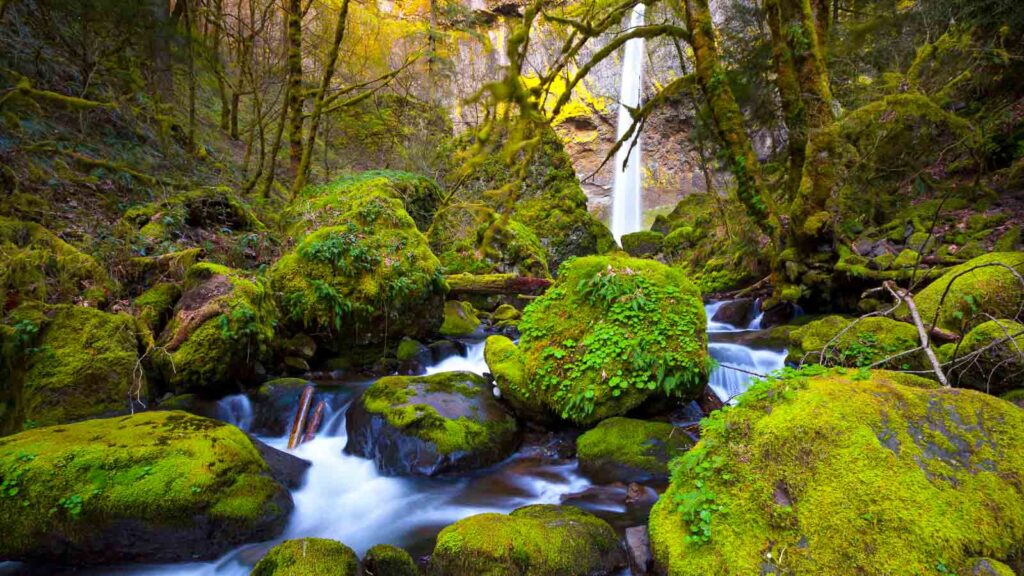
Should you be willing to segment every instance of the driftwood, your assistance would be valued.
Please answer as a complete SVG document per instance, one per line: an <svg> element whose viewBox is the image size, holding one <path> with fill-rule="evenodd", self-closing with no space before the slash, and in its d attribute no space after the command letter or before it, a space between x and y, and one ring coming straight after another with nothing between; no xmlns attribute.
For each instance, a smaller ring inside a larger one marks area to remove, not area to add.
<svg viewBox="0 0 1024 576"><path fill-rule="evenodd" d="M450 289L450 294L479 294L520 295L535 296L543 293L551 284L551 280L545 278L524 276L513 274L488 274L484 275L458 274L445 277Z"/></svg>
<svg viewBox="0 0 1024 576"><path fill-rule="evenodd" d="M325 407L325 402L322 400L317 403L303 438L303 442L307 442L311 441L320 427Z"/></svg>
<svg viewBox="0 0 1024 576"><path fill-rule="evenodd" d="M951 386L936 355L930 344L929 330L925 327L918 311L912 295L910 291L897 287L893 281L887 281L882 284L893 296L898 302L902 302L906 304L917 329L922 349L927 357L939 382L945 387Z"/></svg>
<svg viewBox="0 0 1024 576"><path fill-rule="evenodd" d="M295 449L303 440L303 432L306 418L312 402L314 390L313 386L307 385L302 392L293 422L289 438L288 449Z"/></svg>

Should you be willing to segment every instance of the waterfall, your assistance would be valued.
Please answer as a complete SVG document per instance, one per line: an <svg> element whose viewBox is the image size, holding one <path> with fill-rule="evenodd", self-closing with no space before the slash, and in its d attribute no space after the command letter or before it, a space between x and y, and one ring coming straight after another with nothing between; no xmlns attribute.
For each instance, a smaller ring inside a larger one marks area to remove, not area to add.
<svg viewBox="0 0 1024 576"><path fill-rule="evenodd" d="M612 220L611 231L616 240L620 242L623 235L642 230L641 194L642 190L641 173L641 150L638 130L629 142L624 142L616 154L612 209ZM617 138L621 139L627 132L632 122L632 118L629 109L639 107L642 87L644 56L644 38L634 38L626 43L622 66L620 101L618 116ZM630 29L644 25L645 4L637 4L633 9L630 20Z"/></svg>

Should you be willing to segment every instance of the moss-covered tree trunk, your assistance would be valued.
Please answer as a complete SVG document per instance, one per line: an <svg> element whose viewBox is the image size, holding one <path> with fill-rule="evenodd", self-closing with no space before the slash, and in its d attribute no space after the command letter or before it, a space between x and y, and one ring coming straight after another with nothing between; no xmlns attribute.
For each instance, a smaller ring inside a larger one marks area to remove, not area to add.
<svg viewBox="0 0 1024 576"><path fill-rule="evenodd" d="M297 174L300 165L302 153L303 99L302 38L302 0L288 0L286 17L287 21L287 43L288 97L287 101L288 127L289 159L293 174Z"/></svg>
<svg viewBox="0 0 1024 576"><path fill-rule="evenodd" d="M744 127L742 114L727 80L725 71L721 64L708 0L685 0L684 5L685 16L690 35L690 43L694 51L695 74L713 118L716 130L728 153L730 166L736 181L738 197L754 221L775 242L779 241L778 217L771 208L772 202L765 190L761 168L749 137Z"/></svg>
<svg viewBox="0 0 1024 576"><path fill-rule="evenodd" d="M343 0L339 10L335 33L319 88L315 95L310 121L310 126L302 150L300 162L292 186L291 194L294 198L306 183L316 140L325 107L325 99L334 76L341 45L344 39L349 5L349 0Z"/></svg>
<svg viewBox="0 0 1024 576"><path fill-rule="evenodd" d="M787 178L787 194L790 199L795 195L801 178L807 143L806 113L801 97L800 88L791 51L785 35L780 0L765 0L763 5L765 16L770 32L773 62L776 75L775 82L779 93L788 139L789 168Z"/></svg>

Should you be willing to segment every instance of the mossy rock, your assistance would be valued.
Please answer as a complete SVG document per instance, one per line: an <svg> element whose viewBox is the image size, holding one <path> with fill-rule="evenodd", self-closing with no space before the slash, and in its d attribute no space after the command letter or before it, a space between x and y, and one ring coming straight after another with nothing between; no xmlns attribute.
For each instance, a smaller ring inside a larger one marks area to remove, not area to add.
<svg viewBox="0 0 1024 576"><path fill-rule="evenodd" d="M135 562L167 562L214 558L243 543L275 538L284 528L293 504L287 489L270 477L269 469L250 439L239 429L221 422L174 411L157 411L37 429L0 439L0 469L5 493L0 499L0 514L5 520L4 538L0 539L0 559L53 561L56 557L68 565Z"/></svg>
<svg viewBox="0 0 1024 576"><path fill-rule="evenodd" d="M877 316L861 318L851 329L852 319L832 315L814 321L789 332L789 352L788 361L794 363L812 363L822 361L822 354L827 354L830 361L840 366L857 367L866 367L906 351L912 350L920 346L917 330L913 325L884 317ZM922 353L918 352L897 357L888 362L885 367L895 369L903 368L924 369L927 361Z"/></svg>
<svg viewBox="0 0 1024 576"><path fill-rule="evenodd" d="M651 544L657 564L670 576L765 573L838 575L933 574L941 563L949 573L965 574L979 551L1001 562L1019 554L1024 534L1024 412L1009 403L972 390L921 387L919 378L888 372L827 371L816 366L778 380L757 384L740 397L739 404L716 412L702 422L701 441L674 465L671 486L650 513Z"/></svg>
<svg viewBox="0 0 1024 576"><path fill-rule="evenodd" d="M534 232L515 218L504 217L487 207L478 204L463 203L443 207L436 215L428 233L431 247L440 260L447 274L466 273L480 274L497 273L510 273L547 278L550 274L547 259L547 252Z"/></svg>
<svg viewBox="0 0 1024 576"><path fill-rule="evenodd" d="M431 354L429 348L417 340L405 337L399 343L396 352L396 358L400 361L408 361L423 358L429 361Z"/></svg>
<svg viewBox="0 0 1024 576"><path fill-rule="evenodd" d="M526 308L519 326L522 337L517 351L504 339L489 337L485 357L503 395L525 418L544 414L588 427L608 417L623 415L650 400L696 397L705 387L709 370L705 332L706 320L699 292L680 271L651 260L635 259L619 254L578 258L564 265L556 284Z"/></svg>
<svg viewBox="0 0 1024 576"><path fill-rule="evenodd" d="M495 154L473 164L473 170L468 174L458 173L458 179L468 198L486 197L485 192L500 191L515 198L511 216L532 231L546 251L547 264L552 272L557 271L562 263L572 257L604 253L614 248L615 241L607 227L591 215L587 209L587 200L578 180L572 163L559 136L545 124L534 136L538 139L529 162L523 157L516 157L511 168L503 154ZM455 140L453 158L462 159L467 151L472 151L475 145L471 133Z"/></svg>
<svg viewBox="0 0 1024 576"><path fill-rule="evenodd" d="M491 319L493 323L506 322L514 322L519 320L522 316L522 312L514 306L507 304L501 304L491 313Z"/></svg>
<svg viewBox="0 0 1024 576"><path fill-rule="evenodd" d="M621 242L623 250L633 257L648 258L652 257L662 252L665 238L661 233L654 231L641 231L621 236Z"/></svg>
<svg viewBox="0 0 1024 576"><path fill-rule="evenodd" d="M1017 405L1024 409L1024 388L1018 388L1003 394L1001 398Z"/></svg>
<svg viewBox="0 0 1024 576"><path fill-rule="evenodd" d="M313 382L300 378L277 378L261 384L251 397L253 408L253 421L251 427L252 432L262 435L279 437L287 433L294 416L297 404L306 386L316 386Z"/></svg>
<svg viewBox="0 0 1024 576"><path fill-rule="evenodd" d="M1024 304L1024 287L1015 275L1004 266L1009 267L1024 276L1024 252L997 252L981 256L951 269L918 293L914 299L923 322L927 325L934 325L962 334L976 314L983 313L995 318L1017 319ZM906 313L905 305L901 310Z"/></svg>
<svg viewBox="0 0 1024 576"><path fill-rule="evenodd" d="M625 558L616 533L606 522L586 512L570 506L532 505L515 510L508 515L489 513L471 516L443 529L438 536L431 560L431 573L448 576L508 576L528 574L532 576L594 576L612 573L625 565Z"/></svg>
<svg viewBox="0 0 1024 576"><path fill-rule="evenodd" d="M369 387L349 409L346 421L348 441L344 451L374 460L384 474L430 476L473 469L494 464L509 456L518 444L517 422L492 395L490 384L482 377L469 372L446 372L427 376L391 376L380 379Z"/></svg>
<svg viewBox="0 0 1024 576"><path fill-rule="evenodd" d="M392 545L380 544L370 548L364 556L363 561L364 572L376 576L415 576L419 575L419 570L409 553L402 549Z"/></svg>
<svg viewBox="0 0 1024 576"><path fill-rule="evenodd" d="M126 314L110 314L91 308L59 304L47 312L53 316L41 328L38 341L26 359L26 369L22 385L22 400L23 420L26 426L42 426L76 421L88 418L128 413L133 402L136 409L144 408L147 397L147 381L139 366L138 344L134 320Z"/></svg>
<svg viewBox="0 0 1024 576"><path fill-rule="evenodd" d="M183 286L183 293L174 309L174 313L158 340L158 349L149 355L167 387L177 392L202 390L208 392L237 389L238 383L253 382L259 375L260 363L269 359L277 321L277 312L270 294L261 281L249 278L239 271L211 263L200 263L190 268Z"/></svg>
<svg viewBox="0 0 1024 576"><path fill-rule="evenodd" d="M74 303L93 307L102 305L117 288L105 270L93 258L70 245L39 224L0 217L0 301L9 309L25 301L36 301L50 303Z"/></svg>
<svg viewBox="0 0 1024 576"><path fill-rule="evenodd" d="M977 356L965 362L958 363L956 368L947 369L947 376L957 386L971 388L996 395L1001 395L1019 386L1021 374L1024 370L1024 324L1009 320L992 320L979 325L966 334L959 344L953 343L947 344L938 350L942 362L949 362L955 358L963 358L982 349L987 349ZM998 341L1002 342L988 348Z"/></svg>
<svg viewBox="0 0 1024 576"><path fill-rule="evenodd" d="M668 464L670 460L682 454L692 446L693 442L685 432L665 422L648 421L619 417L615 417L602 421L599 425L580 436L577 441L577 452L580 468L585 474L598 483L627 482L667 482L669 473Z"/></svg>
<svg viewBox="0 0 1024 576"><path fill-rule="evenodd" d="M358 558L352 549L337 541L321 538L303 538L285 541L273 547L254 567L249 576L356 576L360 575Z"/></svg>
<svg viewBox="0 0 1024 576"><path fill-rule="evenodd" d="M345 178L320 187L308 188L290 210L301 215L291 227L293 235L301 237L296 247L275 263L269 272L269 279L282 311L292 326L321 335L320 344L332 344L336 350L354 344L375 344L397 336L426 337L436 332L442 321L442 298L446 289L439 262L403 204L394 178L378 175Z"/></svg>
<svg viewBox="0 0 1024 576"><path fill-rule="evenodd" d="M472 304L460 301L446 301L444 308L444 321L440 329L440 334L447 336L468 336L476 332L481 323Z"/></svg>
<svg viewBox="0 0 1024 576"><path fill-rule="evenodd" d="M132 301L136 316L151 334L158 336L172 316L174 307L182 293L181 287L178 283L168 282L161 282L146 290Z"/></svg>

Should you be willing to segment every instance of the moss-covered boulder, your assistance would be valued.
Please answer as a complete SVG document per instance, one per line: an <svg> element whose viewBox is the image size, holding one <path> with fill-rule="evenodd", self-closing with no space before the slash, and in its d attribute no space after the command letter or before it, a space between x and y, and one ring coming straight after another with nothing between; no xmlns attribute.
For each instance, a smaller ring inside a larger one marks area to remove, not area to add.
<svg viewBox="0 0 1024 576"><path fill-rule="evenodd" d="M350 406L346 422L348 437L346 452L373 459L384 474L429 476L478 468L499 462L513 452L518 442L516 421L492 395L491 386L484 378L469 372L448 372L427 376L394 376L382 378L369 387L361 397Z"/></svg>
<svg viewBox="0 0 1024 576"><path fill-rule="evenodd" d="M4 519L4 536L0 541L0 560L55 560L72 564L179 561L216 557L242 543L273 538L283 531L293 504L287 489L270 477L269 469L248 437L234 426L180 412L159 411L32 430L0 439L0 473L4 496L0 497L0 514Z"/></svg>
<svg viewBox="0 0 1024 576"><path fill-rule="evenodd" d="M415 576L419 575L419 569L408 552L395 546L383 544L379 544L370 548L364 556L363 561L364 572L376 576Z"/></svg>
<svg viewBox="0 0 1024 576"><path fill-rule="evenodd" d="M682 454L692 446L693 442L684 431L664 422L648 421L619 417L615 417L602 421L599 425L580 436L577 441L577 453L580 469L593 480L600 483L625 482L667 482L669 473L668 464L670 460Z"/></svg>
<svg viewBox="0 0 1024 576"><path fill-rule="evenodd" d="M659 232L651 230L647 230L624 235L621 238L622 249L632 257L649 258L663 252L664 236Z"/></svg>
<svg viewBox="0 0 1024 576"><path fill-rule="evenodd" d="M402 197L402 178L375 174L342 179L323 186L307 189L290 210L294 222L290 229L299 240L295 248L281 258L269 271L269 278L285 318L294 326L325 335L321 343L330 343L339 348L345 345L377 343L398 336L425 337L436 332L442 321L442 299L446 289L439 262L402 201L419 206L420 196Z"/></svg>
<svg viewBox="0 0 1024 576"><path fill-rule="evenodd" d="M508 515L489 513L471 516L443 529L438 536L431 560L431 573L452 576L506 575L527 574L535 576L594 576L614 573L615 569L625 566L625 556L615 532L605 521L572 506L532 505L515 510Z"/></svg>
<svg viewBox="0 0 1024 576"><path fill-rule="evenodd" d="M515 218L501 215L488 207L468 202L449 205L439 210L428 232L431 247L440 260L447 274L466 273L480 274L495 273L511 273L541 277L549 276L547 252L534 232Z"/></svg>
<svg viewBox="0 0 1024 576"><path fill-rule="evenodd" d="M653 399L694 397L703 390L709 370L705 331L706 319L699 293L682 272L651 260L633 259L621 254L578 258L564 265L558 281L543 295L526 308L519 326L522 336L518 349L499 337L488 338L485 358L502 394L522 416L533 418L545 414L588 427L606 418L624 414Z"/></svg>
<svg viewBox="0 0 1024 576"><path fill-rule="evenodd" d="M1024 252L997 252L978 257L951 269L915 296L915 301L923 322L928 326L934 322L936 326L964 334L978 314L986 314L991 318L1018 319L1024 304L1024 286L1010 268L1016 271L1018 275L1024 275Z"/></svg>
<svg viewBox="0 0 1024 576"><path fill-rule="evenodd" d="M740 397L739 404L716 412L702 422L701 441L675 464L670 489L661 497L650 515L651 544L658 565L670 576L721 574L924 574L945 573L967 574L971 560L982 554L1002 562L1020 553L1024 530L1024 411L1004 401L972 390L932 388L929 381L893 372L826 371L816 366L778 380L757 384Z"/></svg>
<svg viewBox="0 0 1024 576"><path fill-rule="evenodd" d="M147 344L151 344L150 339L154 340L160 334L173 314L174 307L181 295L182 290L180 284L171 282L161 282L156 284L142 293L131 302L135 315L147 333L142 335Z"/></svg>
<svg viewBox="0 0 1024 576"><path fill-rule="evenodd" d="M476 332L481 322L473 305L467 302L457 301L446 301L444 308L444 320L439 332L445 336L468 336Z"/></svg>
<svg viewBox="0 0 1024 576"><path fill-rule="evenodd" d="M36 301L50 303L74 303L90 306L102 305L108 298L116 286L107 273L93 258L70 245L39 224L0 217L0 301L7 310L27 301Z"/></svg>
<svg viewBox="0 0 1024 576"><path fill-rule="evenodd" d="M134 319L126 314L112 314L81 306L59 305L47 311L49 318L40 327L39 338L27 356L21 394L21 418L27 426L43 426L129 412L133 402L136 409L143 409L147 396L146 378L139 366L138 343Z"/></svg>
<svg viewBox="0 0 1024 576"><path fill-rule="evenodd" d="M358 558L353 550L340 542L322 538L303 538L285 541L273 547L256 565L249 576L356 576L360 575Z"/></svg>
<svg viewBox="0 0 1024 576"><path fill-rule="evenodd" d="M511 167L503 154L495 154L472 164L472 170L467 174L460 170L452 172L467 198L472 199L496 197L497 201L490 207L497 209L508 205L506 200L513 198L511 217L531 229L547 252L547 263L552 272L557 271L562 262L572 257L604 253L614 248L615 242L608 228L588 212L586 197L576 176L571 159L565 151L563 143L552 128L545 126L535 136L537 140L529 160L521 156L516 156ZM458 161L465 160L465 152L473 153L476 143L469 134L455 141L456 152L451 155Z"/></svg>
<svg viewBox="0 0 1024 576"><path fill-rule="evenodd" d="M959 344L953 343L944 345L938 352L943 362L955 361L952 368L947 369L947 375L956 386L971 388L996 395L1000 395L1020 386L1022 374L1024 370L1024 324L1010 320L992 320L979 325L967 333Z"/></svg>
<svg viewBox="0 0 1024 576"><path fill-rule="evenodd" d="M852 326L854 320L832 315L811 322L789 332L789 362L822 363L824 358L837 365L852 367L866 367L890 358L885 367L896 369L905 368L923 369L927 363L923 353L917 352L896 356L921 346L916 328L911 324L884 317L868 317L860 319Z"/></svg>
<svg viewBox="0 0 1024 576"><path fill-rule="evenodd" d="M157 348L149 355L167 387L177 392L202 390L209 391L236 389L239 383L251 382L259 376L262 362L269 360L277 319L276 309L268 291L260 280L250 278L239 271L211 263L201 263L190 268L183 286L183 292L170 319L157 342Z"/></svg>

